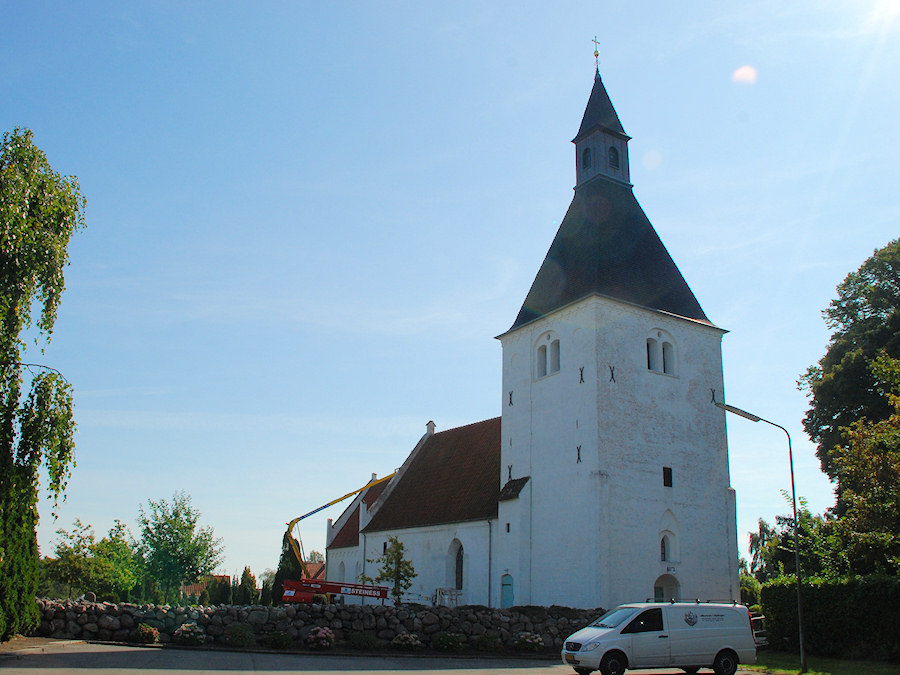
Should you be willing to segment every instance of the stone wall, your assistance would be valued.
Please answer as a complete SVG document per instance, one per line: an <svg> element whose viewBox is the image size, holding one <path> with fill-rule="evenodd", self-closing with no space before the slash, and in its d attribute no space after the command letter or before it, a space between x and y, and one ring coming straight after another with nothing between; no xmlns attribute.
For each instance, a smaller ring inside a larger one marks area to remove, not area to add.
<svg viewBox="0 0 900 675"><path fill-rule="evenodd" d="M134 640L134 631L139 624L147 624L159 630L161 642L170 642L175 630L184 623L196 623L206 635L207 642L227 644L230 633L237 624L250 625L260 645L274 632L286 633L301 645L307 633L315 627L330 627L338 641L351 640L352 633L361 633L386 645L399 633L415 633L426 647L430 646L432 637L441 632L459 633L473 647L477 647L483 635L496 635L504 646L512 647L522 631L541 635L547 650L559 650L565 638L597 617L603 610L583 610L558 607L525 607L502 610L476 606L454 608L405 605L399 607L375 605L315 605L186 607L101 603L39 599L42 620L36 634L57 638L128 642Z"/></svg>

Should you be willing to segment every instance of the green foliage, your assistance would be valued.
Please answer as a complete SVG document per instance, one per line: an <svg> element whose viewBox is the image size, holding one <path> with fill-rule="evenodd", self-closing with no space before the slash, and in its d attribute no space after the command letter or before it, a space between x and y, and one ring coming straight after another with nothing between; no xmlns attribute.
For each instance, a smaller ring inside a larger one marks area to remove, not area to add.
<svg viewBox="0 0 900 675"><path fill-rule="evenodd" d="M390 593L396 605L401 603L404 594L412 585L412 581L417 575L411 562L405 558L405 547L396 536L388 536L387 544L384 554L376 559L367 560L369 563L380 564L379 573L373 578L361 573L359 577L360 582L369 584L385 582L391 585Z"/></svg>
<svg viewBox="0 0 900 675"><path fill-rule="evenodd" d="M206 637L203 629L199 627L197 623L193 622L183 624L177 628L173 634L173 640L178 644L189 646L198 646L204 644Z"/></svg>
<svg viewBox="0 0 900 675"><path fill-rule="evenodd" d="M540 635L530 632L522 632L516 637L515 648L520 651L538 652L544 648L544 643L543 639Z"/></svg>
<svg viewBox="0 0 900 675"><path fill-rule="evenodd" d="M892 413L892 407L884 395L884 384L870 366L881 352L892 358L900 358L900 238L875 251L856 272L850 273L837 288L837 296L823 313L827 324L833 331L826 353L817 365L810 367L800 381L801 386L811 395L811 405L804 419L804 428L818 445L817 452L823 471L840 485L842 478L841 467L835 463L836 450L845 444L844 429L865 418L872 422L883 420ZM839 497L837 513L842 513L842 504Z"/></svg>
<svg viewBox="0 0 900 675"><path fill-rule="evenodd" d="M47 580L55 588L62 588L66 597L74 597L89 591L95 593L100 600L116 602L127 599L138 581L141 565L139 555L126 538L126 527L117 519L106 537L97 542L91 525L84 525L76 518L72 532L61 529L57 530L58 540L54 551L55 558L44 560Z"/></svg>
<svg viewBox="0 0 900 675"><path fill-rule="evenodd" d="M283 591L283 580L300 580L303 576L302 569L298 560L291 547L290 542L291 534L285 533L283 537L282 548L277 569L273 578L272 589L273 603L277 605L282 603Z"/></svg>
<svg viewBox="0 0 900 675"><path fill-rule="evenodd" d="M158 629L145 623L140 623L132 633L132 640L142 644L154 644L159 642L160 636Z"/></svg>
<svg viewBox="0 0 900 675"><path fill-rule="evenodd" d="M374 651L382 648L382 642L374 635L370 633L359 631L352 631L347 634L347 644L351 649L365 651Z"/></svg>
<svg viewBox="0 0 900 675"><path fill-rule="evenodd" d="M464 636L458 633L446 632L439 632L434 634L431 644L433 648L439 651L450 652L461 652L465 642Z"/></svg>
<svg viewBox="0 0 900 675"><path fill-rule="evenodd" d="M251 605L256 603L257 599L256 579L249 567L245 567L242 574L240 582L235 586L234 593L234 603L240 605Z"/></svg>
<svg viewBox="0 0 900 675"><path fill-rule="evenodd" d="M194 582L202 575L211 573L222 558L222 539L215 539L212 527L196 527L201 513L192 507L190 496L183 491L175 493L171 503L162 498L158 501L148 500L147 509L141 506L138 520L141 530L140 550L144 558L148 574L159 582L166 603L182 582Z"/></svg>
<svg viewBox="0 0 900 675"><path fill-rule="evenodd" d="M813 579L803 584L804 647L811 654L857 658L863 657L897 661L900 657L900 633L897 629L898 609L900 605L900 578L870 576L840 580ZM766 628L770 643L777 648L798 649L796 578L782 577L763 585L761 592L762 605L766 620Z"/></svg>
<svg viewBox="0 0 900 675"><path fill-rule="evenodd" d="M274 631L267 637L267 643L270 648L278 650L290 648L293 644L293 638L289 633L282 631Z"/></svg>
<svg viewBox="0 0 900 675"><path fill-rule="evenodd" d="M276 572L271 569L267 569L258 576L261 584L259 603L264 606L273 606L273 585Z"/></svg>
<svg viewBox="0 0 900 675"><path fill-rule="evenodd" d="M741 604L751 607L759 604L759 600L761 585L759 581L751 574L747 571L745 563L740 571L740 582ZM746 562L742 560L742 563Z"/></svg>
<svg viewBox="0 0 900 675"><path fill-rule="evenodd" d="M39 468L45 468L48 476L48 489L56 501L63 494L74 460L74 430L72 388L58 372L42 366L38 375L23 363L25 351L24 334L34 329L34 341L50 339L65 283L63 271L68 261L68 245L71 235L84 224L85 203L75 177L63 177L53 171L43 152L33 144L32 131L19 128L4 134L0 143L0 640L35 627L39 617L34 599L39 579L36 535ZM28 386L22 380L26 367L31 377ZM41 311L36 322L31 318L34 309Z"/></svg>
<svg viewBox="0 0 900 675"><path fill-rule="evenodd" d="M490 633L479 635L475 642L475 646L476 650L486 652L496 652L502 650L502 643L501 639L498 635Z"/></svg>
<svg viewBox="0 0 900 675"><path fill-rule="evenodd" d="M256 644L256 637L251 627L245 624L233 623L230 627L228 638L229 643L233 646L239 648L248 648Z"/></svg>
<svg viewBox="0 0 900 675"><path fill-rule="evenodd" d="M208 595L208 603L212 605L229 605L233 604L233 596L232 585L227 579L210 576L207 579L206 591Z"/></svg>

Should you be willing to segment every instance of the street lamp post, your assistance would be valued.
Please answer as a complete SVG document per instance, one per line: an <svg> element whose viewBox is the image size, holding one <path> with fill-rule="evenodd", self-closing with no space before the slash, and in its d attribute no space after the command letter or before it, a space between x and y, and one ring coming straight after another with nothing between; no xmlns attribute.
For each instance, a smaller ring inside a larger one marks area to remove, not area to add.
<svg viewBox="0 0 900 675"><path fill-rule="evenodd" d="M799 644L801 673L807 672L807 666L803 640L802 615L801 572L799 554L799 523L796 502L796 494L792 450L790 435L784 427L761 417L725 403L715 402L717 407L740 416L753 422L763 422L780 429L786 434L788 440L793 516L794 542L795 562L797 581L798 638Z"/></svg>

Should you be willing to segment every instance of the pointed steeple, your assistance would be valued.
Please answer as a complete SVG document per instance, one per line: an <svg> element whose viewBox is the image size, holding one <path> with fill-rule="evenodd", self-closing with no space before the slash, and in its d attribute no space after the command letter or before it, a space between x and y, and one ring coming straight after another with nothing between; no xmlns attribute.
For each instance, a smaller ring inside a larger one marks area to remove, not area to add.
<svg viewBox="0 0 900 675"><path fill-rule="evenodd" d="M598 129L629 139L620 121L603 84L599 71L597 69L593 86L580 127L573 141L576 143L593 130Z"/></svg>
<svg viewBox="0 0 900 675"><path fill-rule="evenodd" d="M630 138L626 133L611 102L598 70L595 75L594 83L579 130L573 141L576 147L576 184L579 185L599 175L630 184L629 160L627 144Z"/></svg>
<svg viewBox="0 0 900 675"><path fill-rule="evenodd" d="M576 193L511 330L515 329L586 297L597 295L707 323L708 319L635 197L628 179L627 137L598 74L595 81L579 132L575 139L577 164Z"/></svg>

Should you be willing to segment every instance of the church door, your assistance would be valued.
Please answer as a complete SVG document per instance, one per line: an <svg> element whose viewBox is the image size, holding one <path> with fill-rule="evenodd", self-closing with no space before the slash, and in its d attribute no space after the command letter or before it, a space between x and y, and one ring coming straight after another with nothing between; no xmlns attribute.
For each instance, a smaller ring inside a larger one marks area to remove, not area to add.
<svg viewBox="0 0 900 675"><path fill-rule="evenodd" d="M501 608L508 608L514 606L514 592L513 577L508 574L504 574L501 578Z"/></svg>

